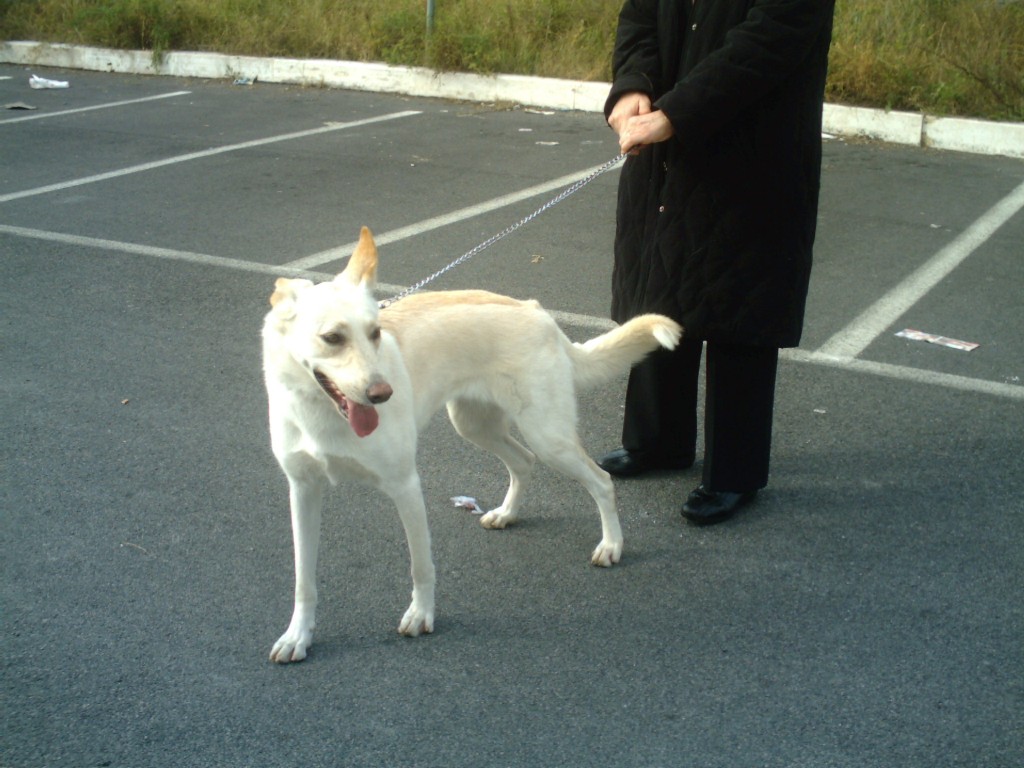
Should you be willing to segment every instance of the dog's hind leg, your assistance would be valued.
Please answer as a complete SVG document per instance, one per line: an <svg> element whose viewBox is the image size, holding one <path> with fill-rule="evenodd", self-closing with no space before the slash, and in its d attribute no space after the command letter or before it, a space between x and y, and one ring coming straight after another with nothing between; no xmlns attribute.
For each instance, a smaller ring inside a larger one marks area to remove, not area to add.
<svg viewBox="0 0 1024 768"><path fill-rule="evenodd" d="M620 561L623 545L623 537L616 507L614 487L608 474L597 466L580 445L574 426L574 420L571 407L559 410L546 409L541 414L531 413L517 420L517 425L528 443L541 461L569 477L579 481L587 490L597 504L602 526L602 539L592 554L591 561L594 565L608 567ZM551 418L556 412L559 417Z"/></svg>
<svg viewBox="0 0 1024 768"><path fill-rule="evenodd" d="M318 597L316 583L316 572L325 481L310 471L306 471L299 477L288 476L290 491L290 500L295 566L295 590L293 615L287 631L277 640L270 654L270 660L285 663L303 660L312 641Z"/></svg>
<svg viewBox="0 0 1024 768"><path fill-rule="evenodd" d="M508 470L510 482L506 495L501 506L482 515L480 522L484 527L495 529L504 528L517 520L519 503L522 491L529 479L535 459L534 455L510 435L508 418L502 409L492 403L463 399L449 402L447 408L452 424L461 436L500 458Z"/></svg>

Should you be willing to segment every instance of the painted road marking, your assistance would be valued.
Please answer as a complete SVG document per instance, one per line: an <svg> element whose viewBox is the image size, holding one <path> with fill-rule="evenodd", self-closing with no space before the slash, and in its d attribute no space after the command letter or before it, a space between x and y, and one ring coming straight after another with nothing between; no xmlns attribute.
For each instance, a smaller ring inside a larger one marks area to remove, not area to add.
<svg viewBox="0 0 1024 768"><path fill-rule="evenodd" d="M347 122L330 123L320 127L228 145L128 167L91 176L4 195L0 195L0 203L36 196L152 170L168 166L227 153L353 128L423 114L419 111L403 111L365 119Z"/></svg>
<svg viewBox="0 0 1024 768"><path fill-rule="evenodd" d="M63 116L97 110L119 107L181 96L189 95L192 91L179 91L175 92L128 100L114 102L54 112L36 114L0 120L0 124L14 123Z"/></svg>
<svg viewBox="0 0 1024 768"><path fill-rule="evenodd" d="M955 239L873 304L842 330L835 334L818 349L817 353L826 357L850 359L855 358L904 314L994 234L999 228L1024 207L1024 182L985 213Z"/></svg>
<svg viewBox="0 0 1024 768"><path fill-rule="evenodd" d="M46 231L0 224L0 234L124 253L132 255L165 259L272 276L304 277L315 280L331 279L332 275L270 264L264 264L205 254ZM785 360L847 370L854 372L1005 398L1024 400L1024 386L989 381L906 367L795 349L781 350L780 356ZM608 319L580 314L548 310L558 322L600 332L610 330L615 324ZM378 284L380 296L389 296L403 290L405 286Z"/></svg>
<svg viewBox="0 0 1024 768"><path fill-rule="evenodd" d="M556 179L451 212L434 217L400 228L379 234L375 233L374 238L378 246L398 241L471 218L523 201L541 194L566 187L588 176L604 166L603 164L575 173L566 175ZM286 266L298 269L309 269L350 256L358 242L352 242L289 262Z"/></svg>

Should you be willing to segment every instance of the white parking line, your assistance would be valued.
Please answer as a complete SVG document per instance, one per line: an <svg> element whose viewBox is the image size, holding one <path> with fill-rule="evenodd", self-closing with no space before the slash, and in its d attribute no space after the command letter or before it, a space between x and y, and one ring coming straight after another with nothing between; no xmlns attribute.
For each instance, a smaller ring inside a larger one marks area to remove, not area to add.
<svg viewBox="0 0 1024 768"><path fill-rule="evenodd" d="M329 279L331 275L283 266L264 264L205 254L46 231L0 224L0 234L124 253L139 256L166 259L273 276L304 277L315 280ZM781 359L801 363L807 363L918 383L1024 401L1024 386L994 382L906 367L836 356L796 349L781 350ZM615 326L613 322L604 318L554 310L548 310L557 321L598 332L604 332ZM405 286L377 284L381 296L390 296L402 290Z"/></svg>
<svg viewBox="0 0 1024 768"><path fill-rule="evenodd" d="M566 187L602 168L603 164L575 173L566 175L559 178L451 212L424 220L401 228L374 235L375 242L380 246L411 237L523 201L541 194ZM353 242L289 262L286 266L298 269L307 269L350 256L357 243Z"/></svg>
<svg viewBox="0 0 1024 768"><path fill-rule="evenodd" d="M788 361L807 363L900 380L914 383L925 384L963 391L1008 398L1024 401L1024 386L978 379L928 370L845 357L839 357L797 349L785 349L780 351L780 357Z"/></svg>
<svg viewBox="0 0 1024 768"><path fill-rule="evenodd" d="M192 91L180 91L156 95L136 99L113 102L90 106L53 112L35 114L0 120L0 124L5 124L50 118L91 111L137 104L157 100L189 95Z"/></svg>
<svg viewBox="0 0 1024 768"><path fill-rule="evenodd" d="M91 176L4 195L0 195L0 203L41 195L138 173L194 160L275 143L314 136L335 131L349 129L391 120L423 114L419 111L401 111L371 118L347 122L332 123L316 128L233 144L137 165Z"/></svg>
<svg viewBox="0 0 1024 768"><path fill-rule="evenodd" d="M989 239L993 233L1024 207L1024 182L984 214L954 240L858 316L853 322L830 338L816 351L825 357L854 359L915 304L969 256Z"/></svg>
<svg viewBox="0 0 1024 768"><path fill-rule="evenodd" d="M272 265L266 265L254 262L199 253L110 240L8 225L0 224L0 233L31 239L89 248L94 248L138 256L166 259L209 266L280 276L299 276L322 279L328 276L309 273L301 273Z"/></svg>

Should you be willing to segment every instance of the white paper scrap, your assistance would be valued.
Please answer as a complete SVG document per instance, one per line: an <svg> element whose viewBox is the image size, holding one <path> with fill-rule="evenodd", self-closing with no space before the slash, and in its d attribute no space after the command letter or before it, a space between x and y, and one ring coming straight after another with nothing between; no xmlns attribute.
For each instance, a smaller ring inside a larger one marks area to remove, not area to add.
<svg viewBox="0 0 1024 768"><path fill-rule="evenodd" d="M465 496L456 496L451 498L451 500L455 506L466 510L478 515L483 514L484 510L480 508L477 502L473 497Z"/></svg>
<svg viewBox="0 0 1024 768"><path fill-rule="evenodd" d="M60 81L43 78L31 74L29 82L30 87L34 89L55 89L68 88L70 84L66 81Z"/></svg>
<svg viewBox="0 0 1024 768"><path fill-rule="evenodd" d="M943 336L908 328L894 334L899 337L935 344L962 351L971 351L980 346L980 344L971 342L963 341Z"/></svg>

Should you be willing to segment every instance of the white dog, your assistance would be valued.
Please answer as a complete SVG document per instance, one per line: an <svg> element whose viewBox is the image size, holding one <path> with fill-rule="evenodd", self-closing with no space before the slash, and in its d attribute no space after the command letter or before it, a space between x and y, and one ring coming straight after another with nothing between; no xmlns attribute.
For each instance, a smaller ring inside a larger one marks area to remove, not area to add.
<svg viewBox="0 0 1024 768"><path fill-rule="evenodd" d="M345 477L367 481L388 495L396 504L410 550L413 587L411 604L399 624L400 633L411 636L433 630L435 577L427 519L416 463L417 434L443 404L459 434L500 457L512 480L502 505L480 518L484 528L503 528L516 520L520 495L536 457L582 483L597 503L603 535L591 558L594 565L609 566L620 559L623 543L610 477L585 454L576 435L576 388L607 381L658 347L673 348L683 333L679 325L667 317L646 314L583 344L572 344L540 305L478 290L412 294L381 311L373 295L378 257L371 233L364 227L357 247L345 270L332 281L314 285L310 280L279 278L263 328L263 353L273 451L289 482L296 576L294 610L289 627L272 648L270 659L280 663L303 660L311 644L317 601L315 577L323 497L326 487ZM514 423L534 452L529 451L509 434Z"/></svg>

